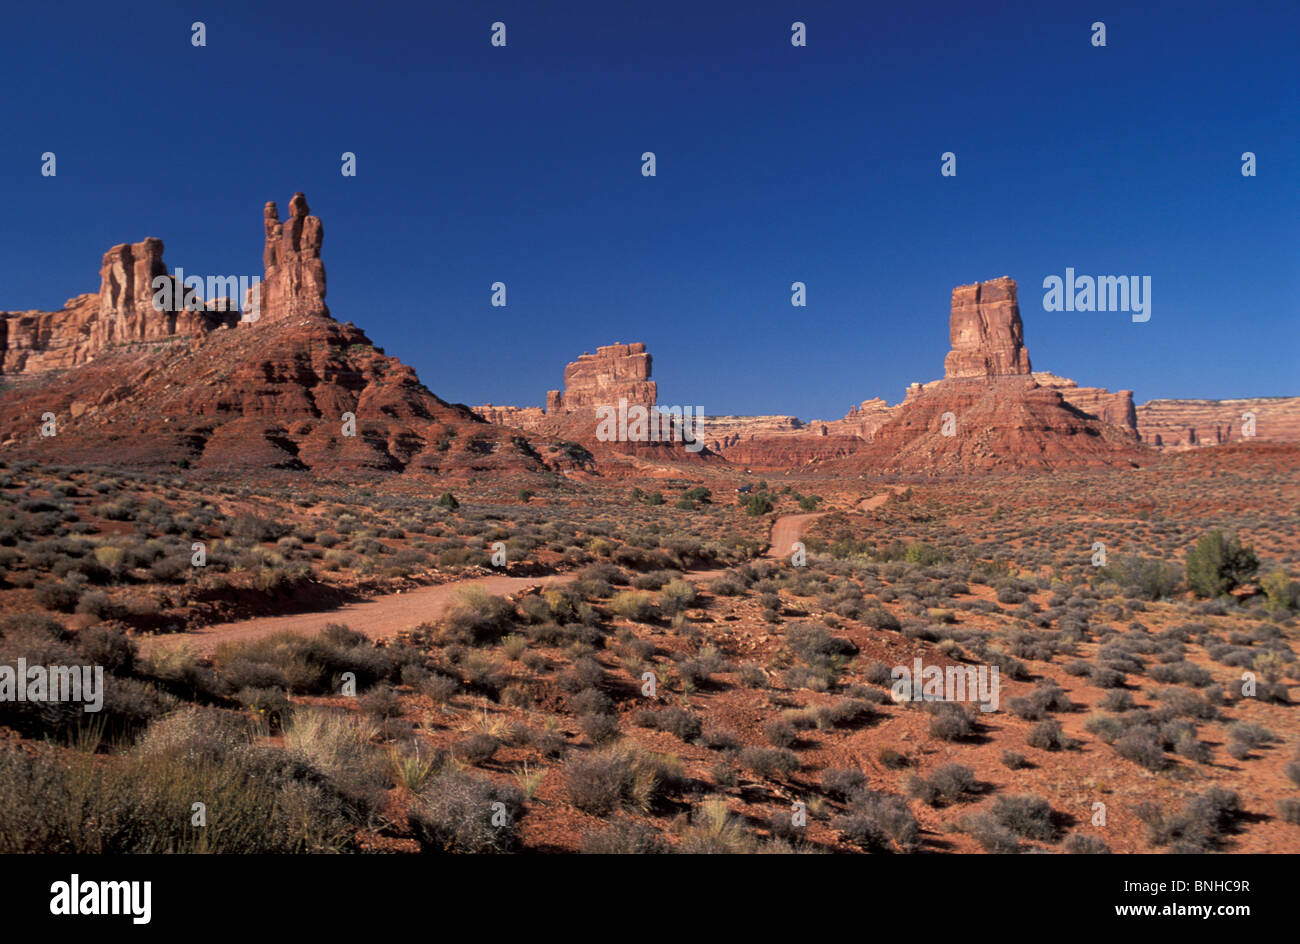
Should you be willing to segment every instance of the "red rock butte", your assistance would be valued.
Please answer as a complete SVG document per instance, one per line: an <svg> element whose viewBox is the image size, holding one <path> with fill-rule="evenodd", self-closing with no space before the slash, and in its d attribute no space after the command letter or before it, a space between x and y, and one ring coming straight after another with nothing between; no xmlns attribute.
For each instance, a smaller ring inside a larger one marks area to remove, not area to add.
<svg viewBox="0 0 1300 944"><path fill-rule="evenodd" d="M1016 283L1008 276L988 281L959 286L952 291L950 315L950 339L952 347L945 360L945 379L982 378L1012 375L1029 375L1032 371L1029 356L1023 342L1023 326L1018 308Z"/></svg>
<svg viewBox="0 0 1300 944"><path fill-rule="evenodd" d="M289 219L281 221L274 202L263 209L265 273L259 298L249 291L245 315L256 305L257 320L241 321L229 298L213 299L197 310L160 310L154 306L153 279L168 275L159 239L115 246L104 256L99 294L73 297L60 311L0 312L0 361L9 388L0 402L0 446L45 461L151 467L177 465L203 470L301 470L350 476L384 473L470 474L565 468L565 455L548 460L529 444L432 394L409 366L377 349L357 326L334 320L325 304L325 271L321 256L323 228L300 192L289 203ZM57 418L57 436L40 436L40 417L48 412Z"/></svg>

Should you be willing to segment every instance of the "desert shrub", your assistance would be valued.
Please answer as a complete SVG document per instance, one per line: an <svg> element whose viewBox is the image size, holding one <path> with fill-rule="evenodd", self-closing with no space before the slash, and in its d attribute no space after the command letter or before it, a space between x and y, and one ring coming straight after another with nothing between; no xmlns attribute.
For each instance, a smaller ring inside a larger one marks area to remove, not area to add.
<svg viewBox="0 0 1300 944"><path fill-rule="evenodd" d="M42 606L53 610L65 612L72 612L82 596L83 589L76 585L61 581L44 581L35 586L35 596L38 603Z"/></svg>
<svg viewBox="0 0 1300 944"><path fill-rule="evenodd" d="M1133 556L1125 556L1106 568L1103 573L1130 593L1146 600L1157 600L1171 597L1181 582L1182 572L1177 565L1164 561Z"/></svg>
<svg viewBox="0 0 1300 944"><path fill-rule="evenodd" d="M611 714L589 713L580 714L578 720L579 726L583 733L592 743L598 745L608 743L620 735L620 728L617 716Z"/></svg>
<svg viewBox="0 0 1300 944"><path fill-rule="evenodd" d="M1294 825L1300 826L1300 798L1282 798L1278 800L1276 805L1279 818L1285 822Z"/></svg>
<svg viewBox="0 0 1300 944"><path fill-rule="evenodd" d="M669 846L659 834L648 826L622 818L616 818L603 829L589 833L583 840L581 851L584 854L606 855L611 854L663 854L669 852Z"/></svg>
<svg viewBox="0 0 1300 944"><path fill-rule="evenodd" d="M659 710L649 710L638 713L637 723L642 726L668 732L686 742L692 742L701 736L702 726L698 716L681 708L672 707Z"/></svg>
<svg viewBox="0 0 1300 944"><path fill-rule="evenodd" d="M848 812L835 820L835 826L846 839L870 851L890 851L913 852L921 847L919 824L902 798L863 789L852 796Z"/></svg>
<svg viewBox="0 0 1300 944"><path fill-rule="evenodd" d="M780 748L791 748L798 740L798 733L792 724L782 719L772 719L763 725L764 736L770 745Z"/></svg>
<svg viewBox="0 0 1300 944"><path fill-rule="evenodd" d="M1170 846L1170 852L1185 854L1212 851L1232 828L1243 811L1237 792L1220 787L1211 787L1204 793L1191 799L1180 811L1170 813L1160 804L1149 802L1139 805L1134 811L1146 827L1149 841L1155 846Z"/></svg>
<svg viewBox="0 0 1300 944"><path fill-rule="evenodd" d="M827 768L821 775L821 785L824 792L833 797L846 798L866 787L867 780L864 774L859 770L851 768Z"/></svg>
<svg viewBox="0 0 1300 944"><path fill-rule="evenodd" d="M760 777L772 779L789 775L800 767L797 755L785 748L749 746L741 750L737 759L741 766Z"/></svg>
<svg viewBox="0 0 1300 944"><path fill-rule="evenodd" d="M1168 764L1161 742L1156 733L1148 728L1141 728L1133 731L1115 740L1113 746L1119 755L1150 770L1156 771L1164 769Z"/></svg>
<svg viewBox="0 0 1300 944"><path fill-rule="evenodd" d="M974 725L968 713L959 705L953 702L927 702L926 709L932 713L928 728L930 736L946 741L960 741L970 736L974 730Z"/></svg>
<svg viewBox="0 0 1300 944"><path fill-rule="evenodd" d="M444 641L477 646L495 643L512 627L515 608L507 600L491 594L479 586L467 586L458 591L456 600L442 619L441 628Z"/></svg>
<svg viewBox="0 0 1300 944"><path fill-rule="evenodd" d="M241 514L232 519L229 526L229 533L245 542L252 543L265 543L275 541L289 533L289 526L281 522L255 514Z"/></svg>
<svg viewBox="0 0 1300 944"><path fill-rule="evenodd" d="M650 619L654 612L654 607L649 594L638 591L622 591L614 596L610 603L611 610L618 616L636 622L644 622Z"/></svg>
<svg viewBox="0 0 1300 944"><path fill-rule="evenodd" d="M375 687L370 691L358 698L358 705L364 713L378 719L386 719L400 716L402 712L402 703L399 695L390 685L384 684Z"/></svg>
<svg viewBox="0 0 1300 944"><path fill-rule="evenodd" d="M966 816L961 821L960 828L978 842L986 852L997 854L1019 853L1021 847L1017 835L1003 825L993 813L984 812Z"/></svg>
<svg viewBox="0 0 1300 944"><path fill-rule="evenodd" d="M343 795L329 779L275 749L254 747L247 732L210 712L184 711L156 720L138 747L104 765L84 753L59 758L43 750L35 753L0 751L0 852L25 852L97 854L184 852L253 853L338 852L353 850L355 834L369 810ZM201 828L192 827L189 811L197 796L216 814Z"/></svg>
<svg viewBox="0 0 1300 944"><path fill-rule="evenodd" d="M908 757L901 752L891 747L883 746L877 750L877 759L887 768L893 770L900 769L907 766L909 762Z"/></svg>
<svg viewBox="0 0 1300 944"><path fill-rule="evenodd" d="M359 689L396 677L398 664L391 650L377 647L363 636L339 624L330 624L316 637L303 637L287 631L245 643L227 643L218 647L214 662L218 672L235 687L282 687L301 694L324 694L337 691L343 672L353 672Z"/></svg>
<svg viewBox="0 0 1300 944"><path fill-rule="evenodd" d="M1098 703L1098 707L1102 710L1112 712L1123 712L1135 708L1132 696L1127 690L1113 690L1107 692Z"/></svg>
<svg viewBox="0 0 1300 944"><path fill-rule="evenodd" d="M94 665L102 665L107 672L129 675L134 668L137 650L135 643L120 629L103 626L92 626L80 633L77 638L77 645L90 663Z"/></svg>
<svg viewBox="0 0 1300 944"><path fill-rule="evenodd" d="M940 799L949 803L954 802L967 793L972 792L976 783L974 769L955 763L947 763L935 769L931 774L929 779L936 789Z"/></svg>
<svg viewBox="0 0 1300 944"><path fill-rule="evenodd" d="M500 747L500 742L494 735L484 732L479 732L453 745L452 752L457 758L470 765L477 766L490 762Z"/></svg>
<svg viewBox="0 0 1300 944"><path fill-rule="evenodd" d="M425 850L448 853L497 853L513 851L519 846L518 824L525 811L524 795L516 786L499 783L483 776L448 767L429 780L419 796L417 803L408 808L408 822L416 839ZM505 825L497 825L493 820L497 802L504 805Z"/></svg>
<svg viewBox="0 0 1300 944"><path fill-rule="evenodd" d="M1214 598L1227 593L1253 576L1258 568L1258 560L1252 546L1243 546L1236 536L1227 537L1220 531L1214 530L1201 537L1186 558L1186 578L1189 586L1198 596Z"/></svg>
<svg viewBox="0 0 1300 944"><path fill-rule="evenodd" d="M1267 596L1267 606L1270 612L1277 614L1300 608L1300 582L1291 580L1283 568L1277 567L1261 580L1261 587Z"/></svg>
<svg viewBox="0 0 1300 944"><path fill-rule="evenodd" d="M682 612L695 604L697 596L696 587L685 581L676 579L667 583L660 592L658 600L660 610L670 616Z"/></svg>
<svg viewBox="0 0 1300 944"><path fill-rule="evenodd" d="M594 815L605 816L622 805L631 804L647 812L685 783L680 761L675 758L623 747L615 747L572 758L566 766L566 787L571 802L579 809Z"/></svg>
<svg viewBox="0 0 1300 944"><path fill-rule="evenodd" d="M711 799L706 801L694 812L675 851L684 854L748 854L758 851L758 840L747 830L743 820L730 814L721 799Z"/></svg>
<svg viewBox="0 0 1300 944"><path fill-rule="evenodd" d="M450 700L460 688L460 684L457 679L438 673L431 673L428 678L422 681L417 688L419 692L431 698L435 703L444 704Z"/></svg>
<svg viewBox="0 0 1300 944"><path fill-rule="evenodd" d="M1054 719L1046 719L1033 725L1027 735L1026 742L1029 746L1050 751L1062 750L1069 746L1069 740L1064 733L1061 723Z"/></svg>
<svg viewBox="0 0 1300 944"><path fill-rule="evenodd" d="M1028 762L1024 755L1012 750L1004 750L1001 755L1000 759L1004 766L1012 770L1022 769L1028 766Z"/></svg>
<svg viewBox="0 0 1300 944"><path fill-rule="evenodd" d="M992 814L1000 825L1025 838L1043 841L1055 841L1057 837L1057 829L1053 821L1053 814L1049 803L1043 798L1031 794L1021 795L1000 796L995 799L991 809Z"/></svg>
<svg viewBox="0 0 1300 944"><path fill-rule="evenodd" d="M1068 854L1111 854L1111 850L1107 844L1097 837L1079 833L1074 833L1067 837L1062 846L1063 850Z"/></svg>

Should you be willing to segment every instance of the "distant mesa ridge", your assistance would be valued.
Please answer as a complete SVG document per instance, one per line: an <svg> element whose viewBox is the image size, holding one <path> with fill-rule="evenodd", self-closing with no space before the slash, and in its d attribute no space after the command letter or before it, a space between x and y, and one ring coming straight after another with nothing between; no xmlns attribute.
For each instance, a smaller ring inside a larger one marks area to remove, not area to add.
<svg viewBox="0 0 1300 944"><path fill-rule="evenodd" d="M0 400L0 447L39 454L45 460L386 473L546 469L586 475L593 455L620 453L656 460L718 461L759 470L821 469L851 473L940 474L1008 469L1139 464L1155 454L1240 441L1250 427L1261 440L1300 441L1300 398L1156 400L1135 407L1131 391L1088 387L1031 366L1014 281L1007 276L954 288L949 313L950 344L941 380L911 384L897 406L874 397L850 408L842 419L804 421L792 416L704 416L701 453L681 449L682 442L598 442L598 407L655 408L659 394L645 342L613 343L581 355L564 368L562 389L546 391L545 407L451 405L428 390L409 366L377 349L357 326L336 321L325 302L324 226L297 192L283 221L274 201L263 206L263 274L237 308L229 276L198 306L185 306L186 288L163 260L163 241L153 238L113 246L102 256L98 292L74 296L58 311L0 311L0 370L7 388ZM59 418L58 437L46 440L37 432L47 412ZM341 432L346 413L357 421L352 433ZM156 306L157 284L170 290Z"/></svg>
<svg viewBox="0 0 1300 944"><path fill-rule="evenodd" d="M864 400L841 419L804 421L794 416L706 416L702 433L707 448L736 466L767 470L847 465L854 470L930 474L1018 467L1045 468L1133 464L1156 449L1178 449L1241 440L1241 413L1255 403L1270 417L1267 433L1257 424L1259 438L1300 440L1300 398L1229 401L1154 401L1139 407L1134 404L1132 391L1080 386L1073 380L1033 368L1025 341L1015 281L1006 276L953 288L949 315L950 343L941 380L910 385L902 402L892 407L880 398ZM545 408L483 405L473 409L488 421L531 430L559 430L567 419L569 431L585 443L592 425L574 427L572 419L594 405L619 401L654 403L657 395L644 344L615 344L584 355L566 367L564 391L548 391ZM951 412L955 423L953 435L945 437L941 422Z"/></svg>

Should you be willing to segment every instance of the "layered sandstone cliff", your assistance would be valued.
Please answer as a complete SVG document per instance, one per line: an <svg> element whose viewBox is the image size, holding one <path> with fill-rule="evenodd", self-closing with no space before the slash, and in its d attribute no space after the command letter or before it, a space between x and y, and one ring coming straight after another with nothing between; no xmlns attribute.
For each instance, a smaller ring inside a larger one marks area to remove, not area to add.
<svg viewBox="0 0 1300 944"><path fill-rule="evenodd" d="M1269 441L1300 441L1300 396L1217 400L1155 399L1136 407L1136 425L1143 442L1167 451L1177 451L1253 439Z"/></svg>
<svg viewBox="0 0 1300 944"><path fill-rule="evenodd" d="M1121 390L1113 393L1103 388L1080 387L1071 379L1059 377L1049 372L1034 372L1031 377L1041 386L1057 390L1068 403L1106 422L1126 429L1135 435L1137 434L1137 418L1131 390Z"/></svg>
<svg viewBox="0 0 1300 944"><path fill-rule="evenodd" d="M960 286L952 291L950 314L950 331L951 349L945 360L945 379L980 378L1026 375L1031 373L1030 359L1023 341L1023 326L1019 315L1016 283L1007 276L988 281Z"/></svg>

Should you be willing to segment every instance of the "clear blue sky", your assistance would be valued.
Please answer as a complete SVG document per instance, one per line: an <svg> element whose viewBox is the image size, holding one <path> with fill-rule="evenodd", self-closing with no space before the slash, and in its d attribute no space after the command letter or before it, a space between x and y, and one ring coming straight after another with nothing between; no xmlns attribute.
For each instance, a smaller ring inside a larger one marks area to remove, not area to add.
<svg viewBox="0 0 1300 944"><path fill-rule="evenodd" d="M432 390L451 401L538 404L576 355L612 341L647 341L664 404L700 404L707 413L785 413L830 419L871 395L897 402L908 382L941 376L951 287L1006 274L1017 279L1033 366L1146 398L1300 395L1300 3L1148 3L576 2L461 2L10 4L0 45L4 145L0 151L0 309L57 308L71 295L96 289L99 260L110 244L160 236L168 264L196 274L261 274L261 205L303 190L324 224L330 308L415 368ZM1081 274L1152 276L1152 320L1136 325L1123 313L1044 313L1041 281L1070 265ZM790 282L808 283L809 307L790 308ZM508 283L508 308L489 307L493 281ZM489 45L492 21L507 22L507 48ZM808 47L790 46L792 21L807 23ZM940 176L941 152L957 153L957 178ZM39 176L43 151L57 153L57 178ZM207 48L190 46L192 21L206 21ZM658 177L641 177L640 155L657 152ZM1240 154L1257 153L1258 177L1242 178ZM357 153L358 176L340 175L341 152ZM1093 21L1106 22L1108 47L1090 45Z"/></svg>

